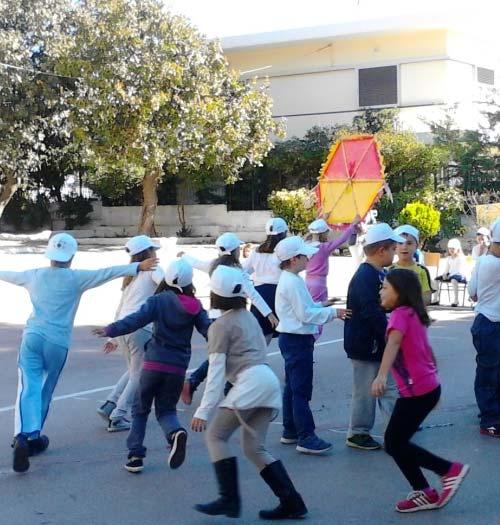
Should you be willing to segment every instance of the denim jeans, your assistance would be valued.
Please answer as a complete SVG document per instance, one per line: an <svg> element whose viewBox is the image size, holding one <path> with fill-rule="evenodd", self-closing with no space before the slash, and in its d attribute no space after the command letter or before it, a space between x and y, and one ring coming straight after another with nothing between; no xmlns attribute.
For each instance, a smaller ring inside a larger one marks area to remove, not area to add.
<svg viewBox="0 0 500 525"><path fill-rule="evenodd" d="M129 457L145 457L147 448L143 445L148 417L154 400L156 417L169 443L171 433L182 427L177 416L176 406L180 397L184 381L184 376L151 370L142 370L139 382L139 386L132 409L132 424L127 440L127 446L129 450Z"/></svg>
<svg viewBox="0 0 500 525"><path fill-rule="evenodd" d="M308 335L281 333L279 337L279 347L285 363L285 382L283 396L283 418L284 434L298 437L299 443L308 437L314 435L315 427L313 416L309 404L312 397L313 383L313 363L314 335Z"/></svg>
<svg viewBox="0 0 500 525"><path fill-rule="evenodd" d="M477 315L471 328L474 346L477 352L476 361L477 364L475 382L474 387L476 399L480 412L480 421L481 427L486 428L491 426L500 424L500 322L491 322L488 318L481 314Z"/></svg>
<svg viewBox="0 0 500 525"><path fill-rule="evenodd" d="M369 434L374 426L376 414L376 405L378 404L384 418L384 427L386 426L392 414L397 398L399 397L395 381L390 373L388 376L386 390L383 396L375 399L371 394L371 385L378 373L380 363L376 361L366 361L351 359L353 367L353 389L351 407L351 416L348 437L358 434Z"/></svg>

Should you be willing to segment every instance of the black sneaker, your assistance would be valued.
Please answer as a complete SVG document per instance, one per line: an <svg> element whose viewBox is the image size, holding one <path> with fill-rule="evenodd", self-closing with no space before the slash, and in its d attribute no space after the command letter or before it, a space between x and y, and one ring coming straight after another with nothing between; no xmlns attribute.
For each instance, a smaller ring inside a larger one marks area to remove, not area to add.
<svg viewBox="0 0 500 525"><path fill-rule="evenodd" d="M97 409L97 413L107 422L108 422L111 414L116 407L116 403L115 403L111 401L107 401Z"/></svg>
<svg viewBox="0 0 500 525"><path fill-rule="evenodd" d="M107 430L112 433L115 432L127 431L130 430L131 425L130 421L125 418L118 418L120 419L112 420L110 418Z"/></svg>
<svg viewBox="0 0 500 525"><path fill-rule="evenodd" d="M350 447L365 450L377 450L382 448L380 443L375 440L368 434L355 434L354 436L348 437L346 441L346 445Z"/></svg>
<svg viewBox="0 0 500 525"><path fill-rule="evenodd" d="M124 465L124 468L128 471L132 473L140 473L143 469L143 458L141 458L133 456L133 457L129 458L128 462Z"/></svg>
<svg viewBox="0 0 500 525"><path fill-rule="evenodd" d="M29 456L34 456L39 454L43 452L48 448L49 444L49 439L46 435L42 435L37 438L28 440Z"/></svg>
<svg viewBox="0 0 500 525"><path fill-rule="evenodd" d="M181 466L185 459L187 439L187 434L186 430L181 428L176 431L172 432L169 439L169 443L171 444L171 450L168 459L168 464L171 469L176 469Z"/></svg>
<svg viewBox="0 0 500 525"><path fill-rule="evenodd" d="M25 436L20 434L15 437L13 448L13 469L15 472L22 473L28 470L30 465L29 460L29 449L28 442Z"/></svg>

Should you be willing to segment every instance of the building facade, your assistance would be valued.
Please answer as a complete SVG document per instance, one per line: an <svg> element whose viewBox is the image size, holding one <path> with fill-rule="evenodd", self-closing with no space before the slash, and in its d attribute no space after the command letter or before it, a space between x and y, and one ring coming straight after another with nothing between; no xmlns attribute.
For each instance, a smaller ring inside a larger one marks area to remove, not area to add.
<svg viewBox="0 0 500 525"><path fill-rule="evenodd" d="M420 18L404 19L398 18L234 37L223 39L222 45L231 66L245 78L257 77L261 81L269 80L269 91L274 100L273 114L277 118L287 118L287 138L301 136L314 125L350 124L353 117L368 108L399 108L400 121L404 128L413 130L425 140L428 136L429 127L426 122L440 120L445 109L454 106L455 119L460 128L469 129L477 128L481 121L481 111L491 98L498 83L499 55L498 37L490 32L448 19L433 19L431 15L424 19Z"/></svg>

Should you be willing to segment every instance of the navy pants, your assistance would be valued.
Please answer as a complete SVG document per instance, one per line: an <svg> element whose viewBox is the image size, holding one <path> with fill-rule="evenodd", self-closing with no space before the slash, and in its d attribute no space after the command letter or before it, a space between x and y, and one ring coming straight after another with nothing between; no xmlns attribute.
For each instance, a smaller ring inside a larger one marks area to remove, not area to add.
<svg viewBox="0 0 500 525"><path fill-rule="evenodd" d="M299 444L308 437L314 434L315 426L313 416L309 404L312 397L313 381L313 363L314 335L309 335L281 333L279 337L279 347L285 363L285 382L283 396L283 416L284 436L291 437L297 437Z"/></svg>
<svg viewBox="0 0 500 525"><path fill-rule="evenodd" d="M132 408L132 424L127 440L127 446L129 450L129 457L145 457L147 448L143 445L148 417L154 400L156 417L169 443L171 433L182 428L177 416L176 406L180 397L184 381L184 376L175 374L142 369L138 389Z"/></svg>
<svg viewBox="0 0 500 525"><path fill-rule="evenodd" d="M476 361L477 364L475 382L474 386L476 399L480 412L480 421L481 427L485 428L500 424L500 322L491 322L488 318L481 314L477 315L471 328L474 346L477 352Z"/></svg>

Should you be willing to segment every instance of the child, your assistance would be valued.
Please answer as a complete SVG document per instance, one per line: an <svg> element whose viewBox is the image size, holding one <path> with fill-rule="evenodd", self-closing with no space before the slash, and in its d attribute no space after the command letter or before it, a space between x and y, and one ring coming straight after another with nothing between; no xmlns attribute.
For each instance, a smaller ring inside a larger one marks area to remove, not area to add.
<svg viewBox="0 0 500 525"><path fill-rule="evenodd" d="M239 269L243 274L243 290L248 298L252 301L252 305L259 311L262 317L267 319L272 329L279 323L271 308L255 288L247 273L242 271L242 267L240 263L240 246L242 242L234 233L226 232L217 238L216 245L219 249L220 256L216 259L212 261L202 261L182 253L178 254L191 265L195 268L210 274L220 265L223 265ZM192 396L200 384L205 380L208 369L208 361L204 361L191 375L186 381L182 392L181 399L185 404L190 405L192 401Z"/></svg>
<svg viewBox="0 0 500 525"><path fill-rule="evenodd" d="M407 269L415 272L419 279L422 288L424 304L430 305L432 292L430 275L427 269L423 266L417 263L415 259L415 255L419 242L419 230L411 225L402 225L395 229L395 233L403 237L406 241L397 245L396 252L398 259L396 264L392 265L390 269Z"/></svg>
<svg viewBox="0 0 500 525"><path fill-rule="evenodd" d="M385 222L371 226L366 235L364 250L367 262L362 263L352 278L348 287L347 308L353 311L351 318L346 320L344 328L344 348L353 365L353 388L350 423L346 442L347 446L364 450L377 450L382 446L371 437L370 433L375 423L376 403L370 392L371 384L377 373L385 345L385 333L387 325L386 314L379 301L379 292L384 276L384 268L389 266L393 262L397 243L401 243L405 240L394 232ZM378 404L386 420L390 418L397 394L395 385L391 377L385 395L378 399Z"/></svg>
<svg viewBox="0 0 500 525"><path fill-rule="evenodd" d="M112 432L130 430L130 422L126 417L130 409L135 396L144 359L144 346L151 339L152 325L148 325L132 333L118 338L115 342L110 340L105 346L105 353L113 352L119 345L122 349L127 362L127 370L122 376L105 402L97 411L107 422L107 431ZM138 310L149 297L153 295L157 287L163 279L164 274L162 268L158 267L152 272L143 272L134 277L126 277L123 282L122 289L122 297L115 316L115 320L122 318ZM126 244L126 251L131 255L131 263L140 262L148 258L156 256L156 250L160 249L147 235L140 235L130 239Z"/></svg>
<svg viewBox="0 0 500 525"><path fill-rule="evenodd" d="M101 285L117 277L134 276L140 271L150 271L157 265L157 259L153 258L137 263L97 270L74 270L70 269L73 258L77 251L77 242L70 234L60 233L55 235L49 240L45 255L51 261L50 267L18 272L4 271L0 272L0 279L27 288L33 307L33 311L25 326L18 359L19 382L15 413L15 427L13 449L13 469L17 472L26 472L29 468L29 456L42 452L47 448L49 442L48 437L41 434L49 409L53 393L67 358L74 319L82 294L87 290Z"/></svg>
<svg viewBox="0 0 500 525"><path fill-rule="evenodd" d="M218 482L220 498L210 503L196 505L195 510L210 515L225 515L229 517L240 517L241 508L236 457L232 456L228 446L228 440L238 427L242 426L242 447L246 456L258 469L262 477L281 502L275 509L259 511L262 519L294 519L303 517L307 512L304 502L291 481L281 461L275 459L265 448L265 439L269 425L281 405L280 382L266 362L266 343L255 317L246 310L246 302L241 271L220 265L211 275L211 307L222 310L222 314L210 327L208 336L209 370L207 383L202 401L193 418L191 428L195 431L205 430L210 411L217 406L216 413L208 429L206 440L208 449ZM225 378L234 385L222 402L218 404Z"/></svg>
<svg viewBox="0 0 500 525"><path fill-rule="evenodd" d="M295 444L298 452L309 454L321 454L328 451L332 445L315 435L315 424L309 404L312 396L313 384L313 362L314 336L318 331L318 326L333 320L335 317L344 319L348 311L330 307L331 302L318 303L314 302L300 274L306 267L309 258L317 252L318 248L306 243L299 237L294 236L283 240L276 246L275 253L281 262L280 266L282 270L276 293L276 310L278 317L279 347L285 363L285 383L283 395L283 432L280 443L287 444Z"/></svg>
<svg viewBox="0 0 500 525"><path fill-rule="evenodd" d="M318 252L311 257L307 263L305 281L312 298L316 302L322 302L328 299L327 277L329 272L329 257L334 250L346 242L355 231L361 220L358 215L351 225L338 237L332 240L328 240L328 233L330 229L324 218L320 218L312 222L307 228L312 237L310 242L318 248Z"/></svg>
<svg viewBox="0 0 500 525"><path fill-rule="evenodd" d="M491 243L488 254L481 257L477 260L469 286L469 292L473 300L478 302L475 307L476 316L471 329L474 346L477 352L476 360L477 364L474 389L477 402L480 412L480 434L500 438L500 218L497 218L491 228Z"/></svg>
<svg viewBox="0 0 500 525"><path fill-rule="evenodd" d="M473 248L471 254L473 261L476 262L479 257L488 253L488 249L490 245L490 229L483 227L478 229L476 236L476 240L477 244Z"/></svg>
<svg viewBox="0 0 500 525"><path fill-rule="evenodd" d="M453 289L454 298L451 307L458 307L459 300L458 295L458 284L467 282L466 276L467 272L467 264L466 259L463 253L460 241L457 239L451 239L448 243L448 249L449 255L446 260L445 270L443 275L436 277L437 281L451 282Z"/></svg>
<svg viewBox="0 0 500 525"><path fill-rule="evenodd" d="M133 332L153 322L154 324L152 337L145 347L145 357L136 398L132 408L132 424L126 443L129 449L128 460L125 467L129 472L136 473L143 471L143 460L146 455L146 448L143 444L148 417L154 400L156 417L171 448L168 460L169 468L176 469L183 463L185 456L187 433L178 420L176 406L179 400L191 354L191 339L194 326L201 335L206 337L210 321L199 300L195 298L192 282L192 269L184 260L176 260L166 268L164 283L159 288L158 293L149 298L138 311L101 329L97 329L93 332L100 336L115 337Z"/></svg>
<svg viewBox="0 0 500 525"><path fill-rule="evenodd" d="M286 237L288 229L288 225L283 219L276 217L268 220L266 224L266 232L267 236L266 240L253 251L248 259L243 263L243 267L246 272L252 276L256 291L260 294L275 315L275 298L277 285L282 271L279 267L279 261L274 253L275 247L280 241ZM252 304L251 311L256 317L267 341L268 345L276 335L275 328L268 319L262 315L256 307Z"/></svg>
<svg viewBox="0 0 500 525"><path fill-rule="evenodd" d="M372 394L377 397L382 396L386 388L388 375L391 368L397 383L400 394L385 433L385 448L387 453L391 455L413 489L406 499L396 503L396 511L405 513L440 508L446 505L455 494L469 470L469 466L457 462L453 463L443 459L414 444L410 440L426 417L436 406L440 398L441 390L434 356L427 337L427 328L431 323L422 300L422 292L419 280L414 271L404 270L392 270L387 274L380 292L381 303L384 308L392 311L387 329L387 341L379 371L372 385ZM422 472L422 467L437 473L441 478L443 490L440 496L436 490L430 487Z"/></svg>

